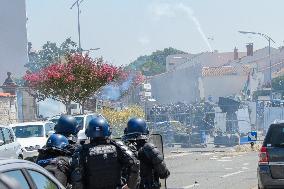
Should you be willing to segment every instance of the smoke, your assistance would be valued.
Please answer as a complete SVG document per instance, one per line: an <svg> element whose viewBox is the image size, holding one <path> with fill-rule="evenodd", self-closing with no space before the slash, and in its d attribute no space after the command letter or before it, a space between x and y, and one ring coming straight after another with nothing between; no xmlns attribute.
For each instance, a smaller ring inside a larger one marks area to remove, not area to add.
<svg viewBox="0 0 284 189"><path fill-rule="evenodd" d="M114 101L119 99L121 95L120 89L119 86L112 85L108 85L104 87L101 92L99 96L100 99L105 100L110 100Z"/></svg>
<svg viewBox="0 0 284 189"><path fill-rule="evenodd" d="M204 42L207 46L210 52L212 52L212 48L206 35L202 28L201 24L198 19L194 14L194 12L192 8L183 4L184 3L174 4L161 3L157 3L153 5L150 8L151 11L154 15L155 20L160 20L162 16L163 17L168 17L170 18L177 17L177 14L181 12L186 14L189 19L192 20L195 26L198 31Z"/></svg>
<svg viewBox="0 0 284 189"><path fill-rule="evenodd" d="M61 103L57 101L51 99L47 99L43 101L41 101L38 103L39 109L39 114L42 115L44 116L42 117L51 117L57 115L59 115L65 112L65 106Z"/></svg>
<svg viewBox="0 0 284 189"><path fill-rule="evenodd" d="M134 77L134 75L132 74L130 74L127 79L127 80L122 83L119 85L116 83L110 84L104 87L98 95L99 98L103 100L108 100L115 101L119 100L122 96L126 92L128 91L133 81Z"/></svg>
<svg viewBox="0 0 284 189"><path fill-rule="evenodd" d="M181 3L177 5L176 8L180 10L184 11L184 13L186 13L189 18L193 21L196 27L202 38L206 44L210 52L212 52L212 48L209 42L207 37L204 32L200 23L196 16L195 17L194 12L191 7L187 6L185 6L185 5Z"/></svg>

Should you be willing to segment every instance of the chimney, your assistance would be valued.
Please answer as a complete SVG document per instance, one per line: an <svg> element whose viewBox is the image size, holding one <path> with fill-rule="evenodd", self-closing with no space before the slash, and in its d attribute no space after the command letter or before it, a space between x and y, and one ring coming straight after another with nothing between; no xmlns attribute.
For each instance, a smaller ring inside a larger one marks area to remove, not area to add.
<svg viewBox="0 0 284 189"><path fill-rule="evenodd" d="M234 51L234 60L238 60L239 58L238 54L238 50L235 46Z"/></svg>
<svg viewBox="0 0 284 189"><path fill-rule="evenodd" d="M253 56L253 43L249 43L246 45L247 49L247 56Z"/></svg>

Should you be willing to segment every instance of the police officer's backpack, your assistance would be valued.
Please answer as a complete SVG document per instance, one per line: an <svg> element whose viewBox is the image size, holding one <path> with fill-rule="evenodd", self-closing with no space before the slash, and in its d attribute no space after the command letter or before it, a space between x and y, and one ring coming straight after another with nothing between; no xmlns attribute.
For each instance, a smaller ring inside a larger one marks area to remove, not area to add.
<svg viewBox="0 0 284 189"><path fill-rule="evenodd" d="M118 159L118 155L116 147L113 145L100 145L94 146L84 145L83 148L83 152L85 157L84 160L85 161L84 166L84 185L91 189L100 188L107 188L111 189L121 185L121 166Z"/></svg>
<svg viewBox="0 0 284 189"><path fill-rule="evenodd" d="M67 186L69 174L70 174L69 170L70 164L70 159L69 157L59 156L60 157L45 159L41 160L37 162L37 163L43 167L52 174L60 181L63 186Z"/></svg>

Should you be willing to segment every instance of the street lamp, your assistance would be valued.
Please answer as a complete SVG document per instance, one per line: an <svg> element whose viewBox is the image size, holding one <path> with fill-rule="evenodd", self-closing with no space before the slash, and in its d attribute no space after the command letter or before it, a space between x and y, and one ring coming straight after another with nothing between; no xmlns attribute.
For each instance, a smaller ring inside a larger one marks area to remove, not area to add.
<svg viewBox="0 0 284 189"><path fill-rule="evenodd" d="M94 51L102 49L100 48L91 48L89 49L84 49L86 50L81 49L81 52L87 52L88 55L90 51Z"/></svg>
<svg viewBox="0 0 284 189"><path fill-rule="evenodd" d="M244 34L248 34L259 35L263 37L268 41L269 45L269 61L270 73L269 78L270 76L270 88L271 86L270 95L270 100L272 100L272 72L271 57L271 40L275 45L275 41L272 38L265 34L257 32L243 31L239 31L239 33Z"/></svg>
<svg viewBox="0 0 284 189"><path fill-rule="evenodd" d="M80 22L80 12L81 14L80 8L80 4L85 0L76 0L70 8L70 9L74 9L73 8L76 4L77 8L77 17L78 33L78 37L79 49L80 53L82 51L81 46L81 37Z"/></svg>

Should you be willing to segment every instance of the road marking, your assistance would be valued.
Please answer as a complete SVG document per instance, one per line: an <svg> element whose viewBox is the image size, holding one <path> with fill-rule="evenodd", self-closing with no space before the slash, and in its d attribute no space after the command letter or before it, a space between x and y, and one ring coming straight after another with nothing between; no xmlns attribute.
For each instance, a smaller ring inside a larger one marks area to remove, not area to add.
<svg viewBox="0 0 284 189"><path fill-rule="evenodd" d="M248 170L250 168L244 167L242 167L242 170Z"/></svg>
<svg viewBox="0 0 284 189"><path fill-rule="evenodd" d="M221 159L231 159L233 157L221 157Z"/></svg>
<svg viewBox="0 0 284 189"><path fill-rule="evenodd" d="M246 166L250 164L249 163L245 163L242 165Z"/></svg>
<svg viewBox="0 0 284 189"><path fill-rule="evenodd" d="M165 157L165 159L169 159L177 157L181 157L192 154L193 153L182 153L180 154L176 154Z"/></svg>
<svg viewBox="0 0 284 189"><path fill-rule="evenodd" d="M199 186L199 184L194 184L190 185L182 187L182 189L188 189L193 188Z"/></svg>
<svg viewBox="0 0 284 189"><path fill-rule="evenodd" d="M223 162L229 162L233 160L230 159L220 159L216 161Z"/></svg>
<svg viewBox="0 0 284 189"><path fill-rule="evenodd" d="M232 170L234 168L225 168L225 170Z"/></svg>
<svg viewBox="0 0 284 189"><path fill-rule="evenodd" d="M203 153L200 155L204 156L207 156L215 154L216 153L207 152L209 153Z"/></svg>
<svg viewBox="0 0 284 189"><path fill-rule="evenodd" d="M217 160L219 158L213 157L211 158L209 159L211 160Z"/></svg>
<svg viewBox="0 0 284 189"><path fill-rule="evenodd" d="M239 171L231 173L221 176L221 178L225 178L228 177L239 174L245 172L243 171Z"/></svg>

